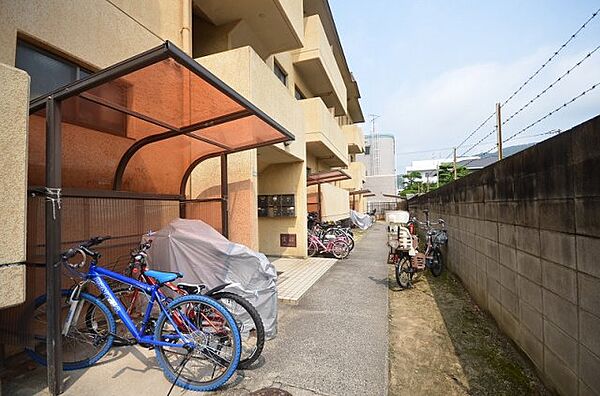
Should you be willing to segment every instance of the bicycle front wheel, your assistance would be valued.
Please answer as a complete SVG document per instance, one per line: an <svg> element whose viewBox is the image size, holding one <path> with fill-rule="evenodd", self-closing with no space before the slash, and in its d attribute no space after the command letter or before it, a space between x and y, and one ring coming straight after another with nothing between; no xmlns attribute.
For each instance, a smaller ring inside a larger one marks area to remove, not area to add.
<svg viewBox="0 0 600 396"><path fill-rule="evenodd" d="M218 388L227 382L237 369L241 353L241 338L236 324L233 318L226 308L212 298L198 295L190 295L175 299L159 317L155 329L154 337L158 341L172 343L174 346L156 346L156 353L157 361L168 379L176 385L186 389L197 391L210 391Z"/></svg>
<svg viewBox="0 0 600 396"><path fill-rule="evenodd" d="M246 369L258 359L264 347L265 339L265 334L263 322L258 312L252 304L244 298L236 294L227 292L223 292L209 295L223 305L233 316L238 326L242 342L242 349L240 361L238 367L241 369Z"/></svg>
<svg viewBox="0 0 600 396"><path fill-rule="evenodd" d="M115 322L109 309L95 297L81 291L77 310L66 335L62 335L63 370L75 370L91 366L104 356L112 345L116 328ZM35 361L43 365L47 364L46 352L47 344L46 330L48 321L47 310L47 295L42 295L35 300L33 312L27 325L27 331L31 341L26 349L26 353ZM72 290L62 290L62 303L60 309L60 323L64 325L71 306L69 300ZM85 314L93 311L92 315Z"/></svg>

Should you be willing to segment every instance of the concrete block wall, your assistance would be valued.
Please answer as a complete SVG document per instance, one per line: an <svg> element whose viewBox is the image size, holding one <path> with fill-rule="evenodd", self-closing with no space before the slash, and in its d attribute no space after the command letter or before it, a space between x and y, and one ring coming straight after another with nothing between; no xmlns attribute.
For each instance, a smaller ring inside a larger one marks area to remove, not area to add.
<svg viewBox="0 0 600 396"><path fill-rule="evenodd" d="M600 279L600 115L559 135L430 193L410 200L409 209L422 219L422 209L429 208L433 219L440 217L448 221L449 241L446 254L449 269L458 275L478 304L492 314L505 333L510 336L535 365L546 383L562 395L600 395Z"/></svg>

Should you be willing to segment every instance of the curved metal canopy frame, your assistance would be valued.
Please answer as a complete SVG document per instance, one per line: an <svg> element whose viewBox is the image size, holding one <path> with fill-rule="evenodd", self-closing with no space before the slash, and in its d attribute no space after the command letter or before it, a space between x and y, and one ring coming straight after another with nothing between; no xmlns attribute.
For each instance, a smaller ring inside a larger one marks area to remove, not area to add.
<svg viewBox="0 0 600 396"><path fill-rule="evenodd" d="M186 135L221 148L222 169L227 169L227 153L295 139L291 133L171 43L167 41L159 46L53 91L30 102L30 115L45 109L46 127L46 148L45 163L47 200L45 210L45 241L47 310L48 318L47 339L54 341L48 343L47 353L48 369L48 385L51 394L62 394L62 369L60 308L61 290L61 267L54 264L61 261L61 223L60 194L63 186L61 172L62 158L62 113L66 110L61 106L64 101L75 96L94 103L135 117L161 127L167 131L154 136L141 139L130 147L122 157L116 170L113 187L120 187L123 175L129 161L133 155L146 145L181 135ZM193 125L181 125L177 128L164 122L90 94L91 90L169 58L174 60L235 103L243 110L200 122ZM254 116L277 133L255 139L253 143L235 147L197 135L189 135L194 131L248 116ZM221 173L222 203L227 201L227 171ZM186 182L194 167L190 165L183 176ZM222 206L222 213L227 219L227 204ZM195 160L195 166L206 158ZM222 231L226 235L227 231L226 226ZM58 202L58 208L54 205Z"/></svg>

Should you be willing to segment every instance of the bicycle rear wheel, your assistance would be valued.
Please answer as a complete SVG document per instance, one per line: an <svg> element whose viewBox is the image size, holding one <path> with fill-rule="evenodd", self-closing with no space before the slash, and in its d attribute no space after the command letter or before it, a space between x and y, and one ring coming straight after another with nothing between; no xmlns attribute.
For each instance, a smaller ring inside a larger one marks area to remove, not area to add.
<svg viewBox="0 0 600 396"><path fill-rule="evenodd" d="M111 347L116 329L113 317L109 309L94 296L81 292L80 297L79 315L73 320L67 334L62 336L62 346L63 370L75 370L91 366L106 354ZM27 333L33 341L26 347L26 352L33 360L43 365L47 364L46 354L47 342L46 334L47 324L47 298L45 294L35 299L33 312L27 324ZM62 304L60 308L60 323L64 324L71 306L68 301L72 290L62 290ZM86 312L94 312L88 316Z"/></svg>
<svg viewBox="0 0 600 396"><path fill-rule="evenodd" d="M233 317L223 306L213 299L205 296L195 295L190 295L175 299L159 317L155 329L154 336L156 340L172 343L174 347L156 346L156 357L158 363L169 380L182 388L197 391L208 391L216 389L226 383L236 370L239 362L241 351L241 342L240 335ZM193 345L193 349L183 349L182 344ZM180 339L179 332L183 335L184 339Z"/></svg>
<svg viewBox="0 0 600 396"><path fill-rule="evenodd" d="M347 257L349 253L349 247L347 243L342 240L338 240L333 242L333 244L331 252L334 256L335 258L339 259L343 259Z"/></svg>
<svg viewBox="0 0 600 396"><path fill-rule="evenodd" d="M236 321L240 334L242 342L242 349L240 361L238 367L241 369L246 369L258 359L264 347L265 339L265 334L263 322L259 314L253 305L246 299L236 294L227 292L212 294L210 297L218 301L230 312Z"/></svg>

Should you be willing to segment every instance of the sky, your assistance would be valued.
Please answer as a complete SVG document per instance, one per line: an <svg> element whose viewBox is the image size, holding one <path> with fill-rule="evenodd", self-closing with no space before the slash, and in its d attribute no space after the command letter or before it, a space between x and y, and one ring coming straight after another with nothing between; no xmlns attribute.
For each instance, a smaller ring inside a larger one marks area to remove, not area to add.
<svg viewBox="0 0 600 396"><path fill-rule="evenodd" d="M396 137L396 169L401 175L412 161L451 157L452 148L457 146L494 111L496 102L503 102L539 68L600 7L600 0L457 1L359 0L329 0L349 66L359 84L362 108L367 122L361 126L366 134L371 131L370 114L376 114L375 128L382 133L393 133ZM600 48L578 67L503 126L503 138L509 137L600 81ZM502 119L508 118L600 44L600 13L533 79L502 108ZM566 130L600 113L600 86L505 144L509 146L538 141L551 135L533 136L557 129ZM456 150L459 156L486 135L494 130L495 116L470 139ZM480 153L492 149L495 143L495 133L466 154Z"/></svg>

